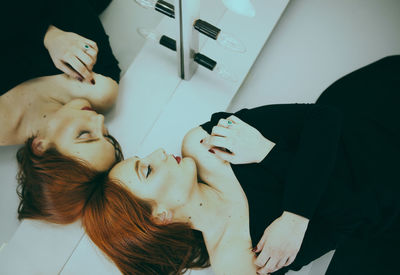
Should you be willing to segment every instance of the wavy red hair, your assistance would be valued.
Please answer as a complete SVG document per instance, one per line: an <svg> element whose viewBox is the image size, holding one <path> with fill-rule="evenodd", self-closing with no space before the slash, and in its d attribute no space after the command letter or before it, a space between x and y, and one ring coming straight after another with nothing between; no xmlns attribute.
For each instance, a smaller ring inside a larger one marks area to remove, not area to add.
<svg viewBox="0 0 400 275"><path fill-rule="evenodd" d="M106 172L100 173L93 170L84 162L61 155L54 149L50 149L40 156L35 155L32 150L33 137L19 151L17 156L20 167L18 178L19 182L18 191L21 201L18 211L20 219L26 218L43 220L54 223L67 224L75 221L80 218L87 234L96 245L116 264L123 274L181 274L188 268L209 266L208 255L201 233L191 229L188 224L180 223L174 223L167 225L160 224L153 218L150 204L136 197L120 183L110 180ZM117 160L121 160L122 156L117 156Z"/></svg>
<svg viewBox="0 0 400 275"><path fill-rule="evenodd" d="M109 256L124 274L182 274L187 268L200 267L205 267L209 265L207 251L201 233L191 229L189 225L184 223L160 224L152 217L152 209L148 203L136 197L127 189L119 183L104 177L104 184L98 184L91 198L87 203L82 220L84 228L91 239L103 252Z"/></svg>

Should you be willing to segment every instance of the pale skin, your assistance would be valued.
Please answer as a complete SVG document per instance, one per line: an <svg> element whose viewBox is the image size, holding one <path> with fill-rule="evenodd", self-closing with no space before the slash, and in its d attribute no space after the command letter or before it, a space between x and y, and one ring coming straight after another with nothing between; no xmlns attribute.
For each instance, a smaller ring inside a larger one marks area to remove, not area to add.
<svg viewBox="0 0 400 275"><path fill-rule="evenodd" d="M92 70L97 60L98 48L96 42L71 32L66 32L52 25L50 25L44 37L44 45L48 52L56 68L60 70L71 77L81 81L85 81L94 85L95 83L95 78Z"/></svg>
<svg viewBox="0 0 400 275"><path fill-rule="evenodd" d="M104 117L96 112L102 112L110 108L115 101L118 93L118 85L113 79L94 73L92 70L97 60L98 49L95 42L72 32L65 32L50 24L44 37L43 44L48 51L55 66L66 74L39 77L22 83L13 88L0 97L0 124L2 128L0 135L0 146L4 145L23 144L29 137L36 136L32 144L34 153L38 155L43 154L48 148L56 148L61 154L85 161L88 165L96 170L103 171L109 169L114 162L115 156L113 146L107 138L107 131L104 125ZM101 151L103 157L98 157Z"/></svg>
<svg viewBox="0 0 400 275"><path fill-rule="evenodd" d="M211 264L215 274L265 274L273 272L267 264L277 261L273 266L274 270L280 269L279 264L284 261L281 266L290 264L288 260L294 260L301 244L308 221L304 218L288 212L284 212L281 217L268 227L262 239L257 246L257 251L262 253L257 257L252 250L249 229L249 219L247 199L227 160L223 159L224 154L229 154L230 161L238 163L242 161L238 152L245 152L242 158L249 162L260 162L275 145L271 142L261 139L258 131L234 117L236 124L241 124L240 131L247 141L251 141L254 146L230 140L228 145L224 146L224 140L218 139L218 147L211 143L216 137L215 131L218 131L218 137L230 137L229 132L214 127L212 136L208 135L202 128L198 127L190 131L185 137L182 147L183 160L179 163L171 156L166 155L162 149L142 159L136 157L125 161L115 166L109 176L118 180L132 191L135 195L152 202L155 217L166 223L173 221L188 222L195 229L200 230L203 234L210 257ZM137 175L133 173L138 162ZM223 127L223 123L228 122L221 121L218 126ZM264 146L262 155L259 146ZM223 148L229 149L230 153L226 153ZM207 185L197 182L198 178ZM283 228L285 233L280 234Z"/></svg>
<svg viewBox="0 0 400 275"><path fill-rule="evenodd" d="M213 127L211 135L204 139L202 143L206 146L210 147L212 153L222 160L235 164L258 163L263 160L275 144L262 136L258 130L234 116L230 116L229 118L220 120L217 125ZM284 210L281 216L268 226L265 231L263 236L255 248L255 252L259 254L255 263L258 268L257 274L268 274L276 271L285 266L289 265L295 260L296 256L300 249L308 225L309 219Z"/></svg>
<svg viewBox="0 0 400 275"><path fill-rule="evenodd" d="M23 144L30 136L36 136L33 145L33 149L36 154L40 154L51 147L55 147L62 154L84 160L96 170L107 170L114 162L114 148L106 138L107 131L104 125L104 117L96 112L110 108L115 101L118 93L118 84L110 78L93 73L96 85L85 82L80 82L64 74L42 77L27 81L15 87L0 97L0 124L2 128L0 135L0 145ZM103 158L98 158L98 152L102 152Z"/></svg>

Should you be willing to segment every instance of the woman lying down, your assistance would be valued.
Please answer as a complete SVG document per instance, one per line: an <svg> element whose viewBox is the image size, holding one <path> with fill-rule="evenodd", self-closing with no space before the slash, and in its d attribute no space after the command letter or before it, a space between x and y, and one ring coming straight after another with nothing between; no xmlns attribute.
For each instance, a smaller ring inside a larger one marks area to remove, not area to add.
<svg viewBox="0 0 400 275"><path fill-rule="evenodd" d="M314 104L298 104L272 105L242 110L234 114L215 113L209 122L191 130L183 139L182 158L173 156L160 149L144 158L134 157L120 162L108 173L96 173L83 164L66 159L56 172L51 167L39 170L43 177L42 188L29 187L29 176L35 176L33 171L20 181L21 193L20 218L36 218L61 223L80 218L89 237L118 267L125 274L180 274L189 268L201 268L211 264L214 274L283 274L290 269L297 270L332 249L336 251L326 274L388 274L396 261L391 260L399 243L400 179L398 172L400 146L399 107L399 88L400 56L385 58L343 77L328 88ZM36 208L28 202L31 196L43 198L42 209ZM63 173L69 176L55 181L56 177Z"/></svg>

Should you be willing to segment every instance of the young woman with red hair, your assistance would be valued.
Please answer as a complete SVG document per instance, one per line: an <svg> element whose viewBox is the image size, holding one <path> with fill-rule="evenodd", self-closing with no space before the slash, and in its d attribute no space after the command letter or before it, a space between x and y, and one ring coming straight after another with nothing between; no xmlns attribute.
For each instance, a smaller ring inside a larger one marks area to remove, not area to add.
<svg viewBox="0 0 400 275"><path fill-rule="evenodd" d="M396 270L396 251L399 243L400 207L398 196L400 192L397 157L400 153L398 114L399 86L400 56L383 59L352 73L337 81L324 92L315 104L270 105L249 110L245 109L234 114L222 113L213 114L211 121L190 131L184 139L182 149L183 159L169 155L160 149L144 158L135 157L118 163L108 174L94 175L75 181L67 177L62 178L67 182L71 181L75 185L63 184L77 193L66 197L62 204L79 207L71 216L81 217L84 228L91 239L119 268L123 274L181 274L186 268L207 266L208 256L215 274L283 274L289 269L297 270L332 249L337 249L326 274L390 274ZM31 190L49 203L46 207L56 210L58 191L45 193L52 188ZM54 212L62 220L67 218L62 208ZM24 218L24 212L20 210L20 217ZM77 169L77 173L88 174Z"/></svg>
<svg viewBox="0 0 400 275"><path fill-rule="evenodd" d="M21 0L23 1L6 1L1 5L5 13L0 19L2 27L0 49L2 56L2 77L0 83L0 146L26 143L29 138L34 137L31 143L33 152L39 156L49 149L55 149L67 156L86 161L96 170L104 171L110 168L114 162L114 148L108 140L103 121L104 117L96 112L103 112L112 106L117 96L120 69L111 49L108 38L98 17L98 13L105 8L110 1L43 0L35 1ZM106 158L98 158L98 152L102 152Z"/></svg>

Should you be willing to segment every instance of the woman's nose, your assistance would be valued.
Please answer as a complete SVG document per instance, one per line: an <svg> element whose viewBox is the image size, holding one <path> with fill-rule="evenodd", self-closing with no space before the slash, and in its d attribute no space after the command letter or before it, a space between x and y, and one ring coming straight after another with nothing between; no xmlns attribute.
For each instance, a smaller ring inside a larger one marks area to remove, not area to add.
<svg viewBox="0 0 400 275"><path fill-rule="evenodd" d="M104 116L100 114L99 114L92 116L92 119L96 125L98 129L103 130L104 122Z"/></svg>

